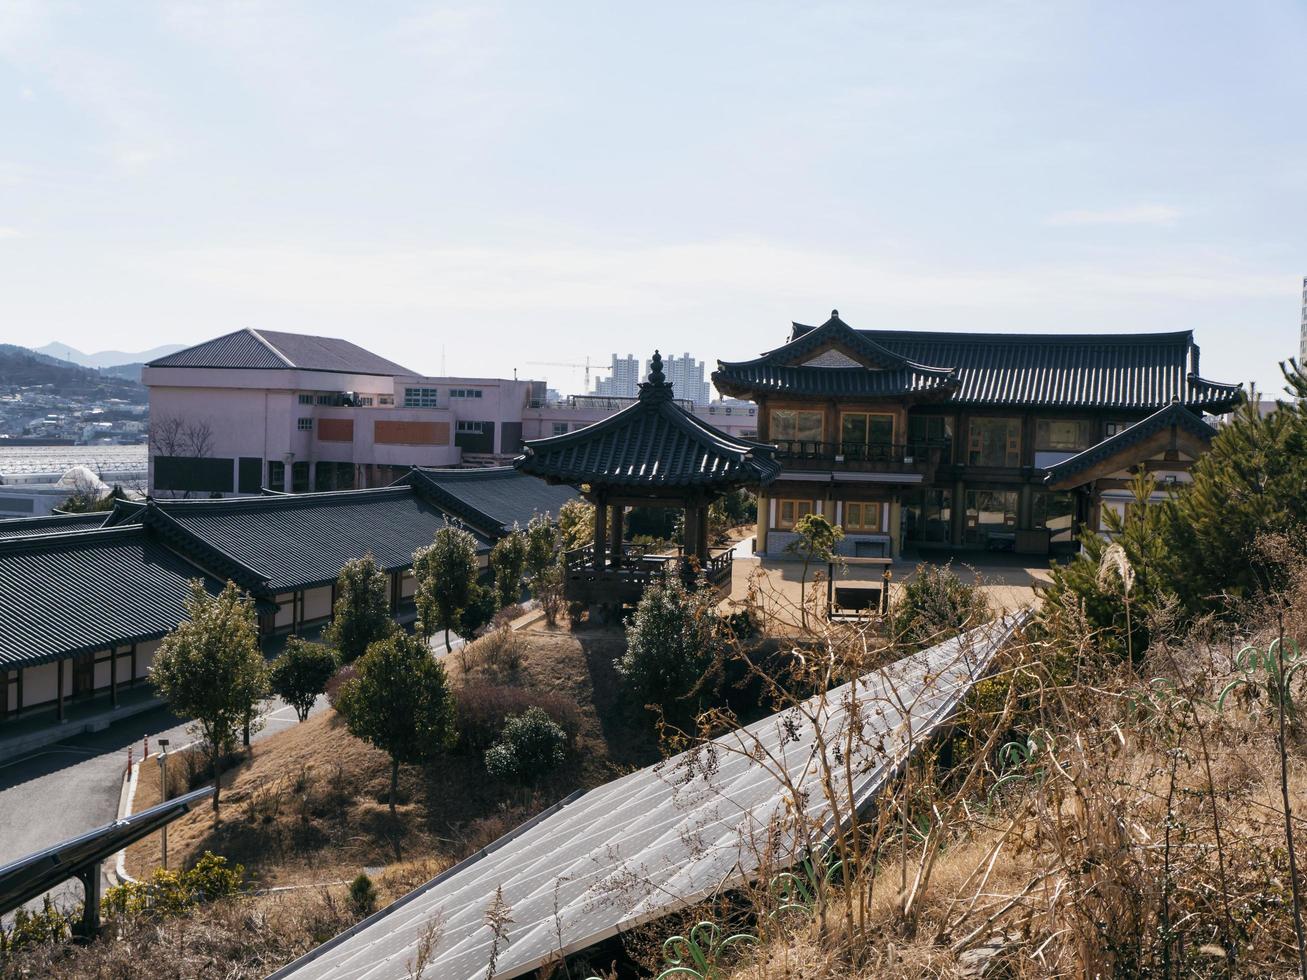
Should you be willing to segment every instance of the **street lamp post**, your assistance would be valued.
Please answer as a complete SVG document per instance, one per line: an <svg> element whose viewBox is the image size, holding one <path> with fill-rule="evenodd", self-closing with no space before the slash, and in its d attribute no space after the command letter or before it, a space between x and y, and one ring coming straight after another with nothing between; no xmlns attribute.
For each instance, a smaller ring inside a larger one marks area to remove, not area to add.
<svg viewBox="0 0 1307 980"><path fill-rule="evenodd" d="M161 738L157 741L161 749L158 758L160 770L160 804L167 801L167 751L170 739ZM161 863L164 870L168 869L168 835L167 824L165 823L162 829L162 858Z"/></svg>

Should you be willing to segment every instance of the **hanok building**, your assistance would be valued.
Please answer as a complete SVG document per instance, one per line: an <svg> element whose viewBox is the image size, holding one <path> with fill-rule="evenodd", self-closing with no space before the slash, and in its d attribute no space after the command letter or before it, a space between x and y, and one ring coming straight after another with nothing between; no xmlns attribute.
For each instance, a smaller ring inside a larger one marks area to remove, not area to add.
<svg viewBox="0 0 1307 980"><path fill-rule="evenodd" d="M457 471L413 471L393 487L296 495L278 493L218 499L153 499L143 502L119 501L112 513L0 521L0 724L0 737L17 715L63 722L85 717L88 708L129 711L149 700L148 671L161 639L187 617L184 604L194 578L215 594L228 579L252 597L259 615L260 637L274 650L280 637L322 627L332 615L338 575L346 563L370 554L389 579L391 612L400 623L414 619L413 552L427 545L447 522L458 522L476 538L482 568L495 541L538 513L553 519L576 491L565 485L547 485L507 467Z"/></svg>
<svg viewBox="0 0 1307 980"><path fill-rule="evenodd" d="M648 381L641 384L637 401L611 416L575 432L526 442L524 454L514 462L518 469L553 484L577 485L594 508L594 543L565 554L564 594L568 600L602 610L636 602L649 582L672 566L690 583L702 583L719 592L729 592L732 566L730 549L709 552L708 507L718 496L744 486L766 487L780 471L772 447L732 437L699 420L673 397L673 387L663 374L660 354L655 350ZM654 555L624 542L625 512L628 507L679 507L685 512L682 555Z"/></svg>
<svg viewBox="0 0 1307 980"><path fill-rule="evenodd" d="M1101 508L1119 505L1129 475L1140 467L1175 481L1186 479L1188 466L1210 443L1213 431L1201 417L1227 411L1242 398L1239 386L1206 380L1199 373L1199 349L1190 332L1106 335L940 333L893 330L854 330L834 312L819 328L795 323L788 342L750 361L719 362L712 379L721 393L757 402L759 440L775 445L784 468L775 484L759 498L757 550L765 555L782 555L798 519L808 513L822 513L845 530L841 549L850 556L899 556L905 547L973 548L1040 554L1075 549L1074 535L1082 525L1101 530Z"/></svg>

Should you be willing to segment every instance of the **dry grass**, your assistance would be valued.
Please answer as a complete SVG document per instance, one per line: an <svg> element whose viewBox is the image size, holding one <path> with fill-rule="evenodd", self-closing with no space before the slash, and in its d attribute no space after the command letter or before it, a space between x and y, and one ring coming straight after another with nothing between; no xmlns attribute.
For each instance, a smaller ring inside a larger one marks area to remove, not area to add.
<svg viewBox="0 0 1307 980"><path fill-rule="evenodd" d="M507 635L497 632L470 645L466 673L458 656L445 659L453 685L515 685L577 706L574 750L566 763L529 796L486 778L479 752L452 753L427 766L401 769L399 810L402 853L448 864L483 846L574 789L596 785L656 756L649 727L623 703L611 662L622 649L619 631L596 632L579 638L564 632L528 630ZM387 805L389 763L386 754L352 737L336 712L330 710L256 744L251 757L224 775L221 822L215 830L209 809L198 810L173 824L169 831L170 864L175 868L210 850L242 863L262 886L329 882L351 878L365 867L388 865L393 859L391 823ZM130 847L127 866L133 876L144 877L157 865L161 849L157 834ZM137 810L158 801L157 773L152 759L137 789Z"/></svg>

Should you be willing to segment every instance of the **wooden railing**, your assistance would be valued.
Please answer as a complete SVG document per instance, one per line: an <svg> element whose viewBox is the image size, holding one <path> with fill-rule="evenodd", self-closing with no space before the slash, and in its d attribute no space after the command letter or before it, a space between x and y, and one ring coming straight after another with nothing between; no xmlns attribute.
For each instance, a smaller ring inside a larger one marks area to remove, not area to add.
<svg viewBox="0 0 1307 980"><path fill-rule="evenodd" d="M687 586L693 586L702 578L711 586L729 585L732 566L732 549L726 549L710 555L702 565L696 557L679 554L650 554L643 546L624 545L621 562L614 566L607 554L601 565L596 568L592 546L567 551L564 555L565 578L570 581L592 583L607 582L644 588L666 573L677 574Z"/></svg>
<svg viewBox="0 0 1307 980"><path fill-rule="evenodd" d="M918 442L903 444L896 443L828 442L800 440L774 440L778 457L783 461L813 465L823 468L846 468L864 470L888 469L893 470L926 468L950 461L951 441Z"/></svg>

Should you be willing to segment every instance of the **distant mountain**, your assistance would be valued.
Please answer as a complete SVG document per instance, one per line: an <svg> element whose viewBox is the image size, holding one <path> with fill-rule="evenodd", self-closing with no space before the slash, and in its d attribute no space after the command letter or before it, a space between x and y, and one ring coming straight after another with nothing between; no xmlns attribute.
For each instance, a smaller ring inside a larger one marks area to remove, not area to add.
<svg viewBox="0 0 1307 980"><path fill-rule="evenodd" d="M52 357L59 360L90 368L113 368L136 363L147 363L152 360L183 349L183 345L169 344L142 351L129 352L110 350L87 354L65 344L54 342L35 349L36 353Z"/></svg>
<svg viewBox="0 0 1307 980"><path fill-rule="evenodd" d="M21 347L0 343L0 386L21 386L52 385L80 398L92 397L121 398L138 403L147 401L146 389L137 382L125 377L109 375Z"/></svg>

